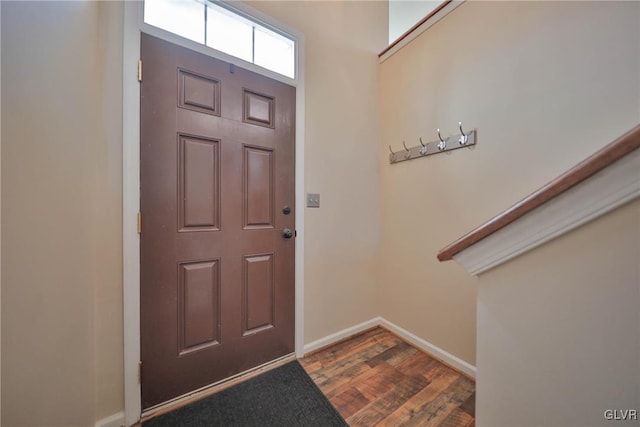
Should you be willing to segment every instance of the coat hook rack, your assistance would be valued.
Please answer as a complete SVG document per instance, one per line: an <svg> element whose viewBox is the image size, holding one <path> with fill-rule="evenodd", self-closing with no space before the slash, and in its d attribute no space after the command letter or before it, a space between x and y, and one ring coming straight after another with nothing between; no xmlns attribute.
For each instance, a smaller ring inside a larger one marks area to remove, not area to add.
<svg viewBox="0 0 640 427"><path fill-rule="evenodd" d="M450 151L457 149L470 147L476 144L476 129L465 132L462 127L462 122L458 122L459 134L449 136L445 138L441 137L440 128L436 131L438 139L428 143L424 143L421 136L419 140L420 145L409 147L402 140L403 150L394 151L389 144L389 160L390 164L398 163L404 161ZM404 151L403 155L398 155Z"/></svg>

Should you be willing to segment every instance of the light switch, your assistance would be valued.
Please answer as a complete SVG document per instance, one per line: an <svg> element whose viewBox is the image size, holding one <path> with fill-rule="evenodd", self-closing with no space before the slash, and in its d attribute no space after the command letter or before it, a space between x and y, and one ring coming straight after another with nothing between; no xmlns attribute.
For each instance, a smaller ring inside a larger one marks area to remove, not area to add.
<svg viewBox="0 0 640 427"><path fill-rule="evenodd" d="M307 193L306 198L306 206L309 208L319 208L320 206L320 194L316 193Z"/></svg>

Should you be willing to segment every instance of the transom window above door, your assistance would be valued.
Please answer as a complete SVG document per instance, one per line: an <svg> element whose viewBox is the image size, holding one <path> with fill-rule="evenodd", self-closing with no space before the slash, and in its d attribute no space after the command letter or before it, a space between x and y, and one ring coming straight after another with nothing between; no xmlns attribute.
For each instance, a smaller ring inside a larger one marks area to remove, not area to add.
<svg viewBox="0 0 640 427"><path fill-rule="evenodd" d="M295 78L296 43L294 37L260 22L253 18L223 3L203 0L144 0L144 22L190 40L207 46L290 78Z"/></svg>

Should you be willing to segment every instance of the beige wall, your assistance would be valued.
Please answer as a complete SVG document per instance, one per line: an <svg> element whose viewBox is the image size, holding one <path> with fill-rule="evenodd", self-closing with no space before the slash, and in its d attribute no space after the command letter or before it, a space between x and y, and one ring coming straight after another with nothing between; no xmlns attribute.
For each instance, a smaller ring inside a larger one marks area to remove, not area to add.
<svg viewBox="0 0 640 427"><path fill-rule="evenodd" d="M381 259L383 284L380 288L381 315L468 362L475 363L476 306L477 281L455 263L438 263L435 256L439 249L501 211L566 170L640 121L640 2L467 2L382 64L380 82L382 145L380 149L381 190L383 231ZM435 130L440 127L444 135L453 134L460 119L466 128L478 128L478 144L475 149L463 150L389 166L387 143L400 150L403 139L410 145L417 145L419 135L426 141L437 140Z"/></svg>
<svg viewBox="0 0 640 427"><path fill-rule="evenodd" d="M388 10L385 2L254 2L250 5L306 34L306 97L305 168L306 191L321 193L322 208L305 210L305 343L380 315L473 364L475 358L476 282L454 263L440 264L435 261L436 250L547 181L636 123L640 116L639 3L466 3L379 67L376 55L386 43ZM122 8L120 3L2 3L2 408L2 425L85 425L122 410L122 347L121 100ZM418 135L433 141L435 127L452 134L458 119L480 131L477 149L388 166L385 145L416 144Z"/></svg>
<svg viewBox="0 0 640 427"><path fill-rule="evenodd" d="M377 103L378 77L377 53L385 47L387 33L387 4L382 2L249 2L253 7L304 33L306 45L305 191L321 193L321 208L305 210L305 344L378 315L376 293L378 284L377 267L380 227L380 211L378 161L379 132L377 122L379 112Z"/></svg>
<svg viewBox="0 0 640 427"><path fill-rule="evenodd" d="M482 427L540 426L547 425L577 426L635 425L639 422L606 421L603 414L606 409L640 409L640 310L640 201L636 201L480 276L478 302L478 363L477 426Z"/></svg>
<svg viewBox="0 0 640 427"><path fill-rule="evenodd" d="M121 144L121 71L120 58L122 30L108 20L120 21L121 5L90 2L2 2L2 254L2 426L93 426L94 420L121 410L123 406L122 373L122 332L121 201L122 197Z"/></svg>
<svg viewBox="0 0 640 427"><path fill-rule="evenodd" d="M121 110L122 5L118 3L75 2L63 3L2 3L2 121L9 124L2 128L2 226L3 280L2 317L2 424L8 426L86 426L123 409L122 322L122 193ZM252 5L304 33L307 41L305 177L308 191L322 194L322 208L306 211L305 343L377 316L376 298L377 278L375 273L380 230L378 160L377 53L385 46L387 30L387 5L383 2L269 3Z"/></svg>
<svg viewBox="0 0 640 427"><path fill-rule="evenodd" d="M1 361L2 357L1 344L1 309L2 279L1 266L2 262L1 251L1 243L0 245L0 425L2 420L1 401L1 386L2 382L1 377ZM0 197L1 195L1 139L1 128L2 117L1 110L1 102L0 103ZM0 53L1 51L2 40L1 33L2 33L1 28L2 27L1 22L2 22L1 15L2 8L0 6ZM0 198L0 225L1 223L1 196ZM1 65L0 68L0 81L2 81L1 74ZM1 100L1 86L0 82L0 100ZM1 241L1 225L0 227L0 243Z"/></svg>
<svg viewBox="0 0 640 427"><path fill-rule="evenodd" d="M123 378L123 298L122 273L122 89L123 4L118 2L99 2L98 53L101 69L100 77L101 126L98 130L100 137L94 152L94 168L93 233L92 240L94 248L93 270L95 311L94 335L96 392L95 397L95 419L101 419L123 410L124 401Z"/></svg>

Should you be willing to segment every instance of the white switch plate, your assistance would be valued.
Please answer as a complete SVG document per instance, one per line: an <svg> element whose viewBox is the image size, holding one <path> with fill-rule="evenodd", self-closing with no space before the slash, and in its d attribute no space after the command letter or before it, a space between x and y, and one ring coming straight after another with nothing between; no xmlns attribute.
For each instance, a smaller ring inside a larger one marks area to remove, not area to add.
<svg viewBox="0 0 640 427"><path fill-rule="evenodd" d="M316 193L307 193L306 198L306 206L310 208L319 208L320 206L320 194Z"/></svg>

